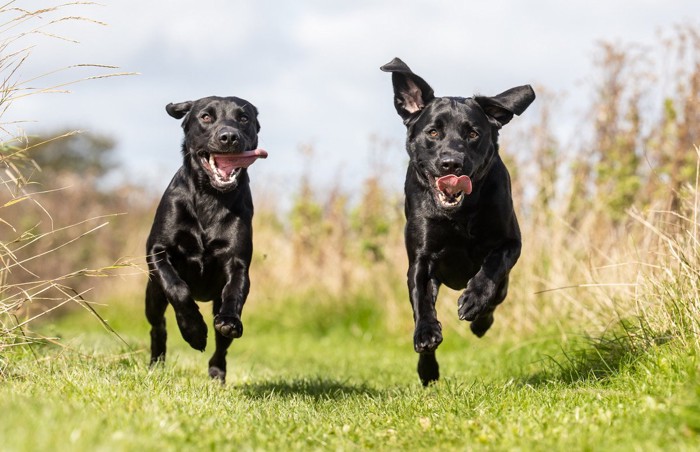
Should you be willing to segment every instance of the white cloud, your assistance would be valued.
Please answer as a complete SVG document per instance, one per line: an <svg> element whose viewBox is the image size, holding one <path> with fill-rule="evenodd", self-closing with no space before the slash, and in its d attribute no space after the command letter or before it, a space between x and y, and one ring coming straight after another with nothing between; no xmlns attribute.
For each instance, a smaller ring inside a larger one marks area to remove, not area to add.
<svg viewBox="0 0 700 452"><path fill-rule="evenodd" d="M270 158L250 169L254 177L283 177L289 184L298 181L304 163L296 149L300 143L312 142L317 146L316 178L331 184L341 167L345 186L356 189L369 168L369 135L375 134L402 142L403 128L392 106L390 77L377 69L396 55L401 57L442 95L493 94L522 83L542 84L556 92L568 91L572 104L585 103L585 90L578 84L591 70L591 58L596 40L618 40L626 42L654 42L656 30L700 15L700 2L621 1L601 3L580 0L565 2L551 0L483 2L430 1L282 2L267 0L253 2L216 0L205 2L178 1L148 2L129 0L105 0L106 7L81 7L79 13L110 23L107 27L77 23L61 30L82 43L77 45L42 38L26 70L36 74L71 63L92 62L117 64L124 70L141 72L140 76L88 82L74 87L74 94L33 97L14 106L11 119L30 118L39 120L39 130L69 125L107 133L119 141L119 153L130 175L164 186L179 164L180 128L163 110L165 103L216 94L241 96L255 103L261 111L261 142L270 151ZM390 149L399 167L405 163L401 150ZM395 188L401 188L399 169Z"/></svg>

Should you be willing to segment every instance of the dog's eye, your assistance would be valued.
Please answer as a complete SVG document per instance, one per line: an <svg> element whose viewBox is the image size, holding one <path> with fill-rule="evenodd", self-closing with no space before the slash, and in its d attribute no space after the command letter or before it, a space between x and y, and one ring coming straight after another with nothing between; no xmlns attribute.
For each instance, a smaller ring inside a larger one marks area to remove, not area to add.
<svg viewBox="0 0 700 452"><path fill-rule="evenodd" d="M432 129L428 131L428 135L433 138L439 137L438 136L439 134L437 130L436 129Z"/></svg>
<svg viewBox="0 0 700 452"><path fill-rule="evenodd" d="M244 115L241 115L239 118L239 122L245 123L249 121L249 120L248 116Z"/></svg>
<svg viewBox="0 0 700 452"><path fill-rule="evenodd" d="M205 123L209 123L212 121L212 117L207 113L203 113L200 117L201 121Z"/></svg>
<svg viewBox="0 0 700 452"><path fill-rule="evenodd" d="M469 133L468 131L468 138L471 139L475 139L479 137L479 135L478 133L474 131L470 131Z"/></svg>

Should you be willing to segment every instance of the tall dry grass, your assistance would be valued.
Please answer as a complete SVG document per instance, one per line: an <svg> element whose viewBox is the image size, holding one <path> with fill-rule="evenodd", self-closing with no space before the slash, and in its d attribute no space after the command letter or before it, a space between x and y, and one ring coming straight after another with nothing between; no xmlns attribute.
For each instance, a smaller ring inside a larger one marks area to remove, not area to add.
<svg viewBox="0 0 700 452"><path fill-rule="evenodd" d="M28 97L53 93L67 93L70 86L83 81L125 74L107 72L115 68L101 65L78 65L94 69L94 75L81 78L71 78L71 72L76 66L62 68L31 76L32 49L44 39L71 41L68 37L52 32L58 25L68 22L87 22L101 26L99 22L75 14L76 9L82 9L96 4L88 2L68 2L55 6L43 7L34 4L36 9L24 9L25 2L10 1L0 6L0 185L2 189L0 196L0 377L7 363L4 357L7 349L32 343L39 338L28 328L36 319L66 304L73 303L94 312L93 308L83 299L84 291L76 289L71 283L84 276L103 276L108 269L90 270L86 267L51 269L50 262L59 262L66 250L108 223L104 216L87 219L74 214L68 222L57 223L52 209L65 210L66 197L62 196L59 203L45 203L46 198L55 195L57 187L39 186L34 177L40 169L30 154L52 142L69 139L78 132L69 132L38 141L28 138L23 129L24 121L6 121L6 117L16 103ZM119 263L111 268L121 267Z"/></svg>
<svg viewBox="0 0 700 452"><path fill-rule="evenodd" d="M534 155L534 162L518 162L531 171L514 185L535 184L534 195L522 194L520 205L524 242L523 256L514 271L509 313L505 315L509 329L530 331L555 326L562 332L582 329L599 332L628 319L644 319L659 332L677 330L674 319L667 315L668 303L684 305L690 313L697 308L695 290L688 277L683 278L684 297L678 298L651 296L659 287L697 267L694 248L697 241L697 145L700 132L698 86L700 79L700 36L695 28L687 25L668 32L655 50L622 44L600 43L596 55L592 102L588 112L576 127L575 152L567 152L556 140L549 123L555 98L539 96L537 110L540 116L525 134L534 146L527 155ZM654 53L667 55L666 59L651 59ZM515 147L512 155L523 155ZM504 152L509 153L510 143L506 143Z"/></svg>

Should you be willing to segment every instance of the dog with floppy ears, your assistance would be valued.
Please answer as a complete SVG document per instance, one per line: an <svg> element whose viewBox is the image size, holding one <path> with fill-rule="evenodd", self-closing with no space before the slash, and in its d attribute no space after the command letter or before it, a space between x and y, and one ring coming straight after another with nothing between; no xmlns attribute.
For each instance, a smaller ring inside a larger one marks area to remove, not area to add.
<svg viewBox="0 0 700 452"><path fill-rule="evenodd" d="M409 294L415 323L414 348L419 355L417 370L421 381L426 386L439 378L439 368L435 353L443 338L435 307L438 291L441 283L455 290L464 290L457 302L459 319L471 322L471 331L481 338L494 322L494 310L506 297L510 271L518 260L521 250L521 235L512 202L510 176L498 152L498 131L516 115L521 115L536 97L530 85L515 87L493 97L436 97L431 87L398 57L379 69L392 74L395 107L407 128L406 147L410 158L405 183L405 242L409 263L407 278Z"/></svg>
<svg viewBox="0 0 700 452"><path fill-rule="evenodd" d="M172 305L181 335L194 349L204 351L207 340L207 327L195 301L213 301L215 350L209 362L209 377L224 382L226 374L226 353L233 340L242 336L241 313L250 289L249 270L252 254L252 229L253 205L247 169L256 159L268 157L266 151L258 148L258 110L249 102L236 97L208 97L193 101L167 104L166 110L169 115L182 121L185 137L182 145L183 163L165 191L157 209L147 244L147 261L149 272L145 301L146 316L151 326L151 365L165 359L167 334L164 314L168 305Z"/></svg>

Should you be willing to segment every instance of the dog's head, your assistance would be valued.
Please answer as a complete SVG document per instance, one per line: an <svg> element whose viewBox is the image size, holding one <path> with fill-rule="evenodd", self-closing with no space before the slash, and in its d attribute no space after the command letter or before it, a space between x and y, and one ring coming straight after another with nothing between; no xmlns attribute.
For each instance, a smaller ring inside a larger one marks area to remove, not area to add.
<svg viewBox="0 0 700 452"><path fill-rule="evenodd" d="M184 159L199 176L206 175L212 187L222 192L227 192L236 188L248 166L258 158L266 158L268 153L258 148L258 134L260 127L257 117L259 112L251 103L236 97L216 97L212 96L193 101L167 104L166 110L169 115L177 119L183 119L182 125L185 135L183 146Z"/></svg>
<svg viewBox="0 0 700 452"><path fill-rule="evenodd" d="M515 116L522 114L535 98L535 93L529 85L513 88L493 97L477 96L471 98L451 97L436 97L431 87L402 61L397 58L380 68L383 72L391 72L394 91L394 103L407 128L407 150L420 182L431 190L438 206L448 210L459 207L465 195L469 195L489 171L498 151L498 130Z"/></svg>

